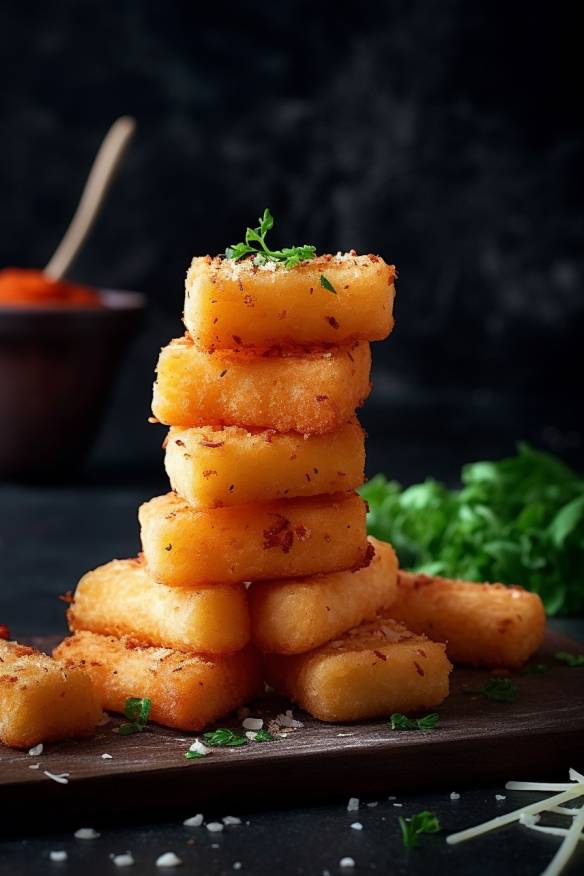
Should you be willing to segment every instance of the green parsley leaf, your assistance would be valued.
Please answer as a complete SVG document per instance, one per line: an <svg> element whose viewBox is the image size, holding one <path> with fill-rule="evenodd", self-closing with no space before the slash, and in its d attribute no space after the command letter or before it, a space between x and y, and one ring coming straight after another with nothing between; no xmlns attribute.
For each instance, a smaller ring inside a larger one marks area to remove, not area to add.
<svg viewBox="0 0 584 876"><path fill-rule="evenodd" d="M151 699L130 697L126 701L124 708L124 716L129 719L129 723L121 724L118 729L119 735L130 735L144 730L150 714L152 703Z"/></svg>
<svg viewBox="0 0 584 876"><path fill-rule="evenodd" d="M274 741L274 737L268 730L262 729L257 731L254 737L253 741L259 743L270 742Z"/></svg>
<svg viewBox="0 0 584 876"><path fill-rule="evenodd" d="M411 719L401 713L393 713L390 717L391 730L404 730L408 731L415 730L430 730L435 727L439 719L438 713L431 713L419 719Z"/></svg>
<svg viewBox="0 0 584 876"><path fill-rule="evenodd" d="M247 739L244 735L238 734L229 729L223 728L216 729L218 730L208 732L203 734L203 738L208 746L213 747L238 747L247 744Z"/></svg>
<svg viewBox="0 0 584 876"><path fill-rule="evenodd" d="M402 568L431 575L475 581L499 581L509 584L520 584L540 596L549 615L584 613L584 479L554 456L521 443L515 455L502 460L477 462L463 467L461 473L462 488L452 490L440 482L430 479L405 489L381 475L374 476L360 491L370 506L367 521L369 533L395 546Z"/></svg>
<svg viewBox="0 0 584 876"><path fill-rule="evenodd" d="M255 228L247 228L245 234L245 241L227 247L225 251L225 257L237 261L249 255L254 255L254 263L260 265L268 261L283 263L285 269L293 268L302 261L314 258L316 251L315 246L309 245L286 247L279 250L272 250L267 246L265 238L267 234L274 226L274 218L267 207L262 216L258 218L259 225Z"/></svg>
<svg viewBox="0 0 584 876"><path fill-rule="evenodd" d="M518 687L508 678L493 678L488 681L476 689L465 687L464 692L470 694L480 694L492 700L504 702L512 702L517 699L518 691Z"/></svg>
<svg viewBox="0 0 584 876"><path fill-rule="evenodd" d="M584 666L584 654L577 654L561 651L554 654L555 660L572 668Z"/></svg>
<svg viewBox="0 0 584 876"><path fill-rule="evenodd" d="M426 810L416 814L409 818L399 817L399 822L402 833L402 837L404 846L409 849L419 845L419 836L422 834L427 834L439 832L441 828L438 818L430 812Z"/></svg>
<svg viewBox="0 0 584 876"><path fill-rule="evenodd" d="M320 275L320 285L325 289L333 294L337 294L337 291L326 277L325 275Z"/></svg>
<svg viewBox="0 0 584 876"><path fill-rule="evenodd" d="M199 759L205 756L199 752L195 751L191 751L189 750L184 755L187 760L195 759Z"/></svg>

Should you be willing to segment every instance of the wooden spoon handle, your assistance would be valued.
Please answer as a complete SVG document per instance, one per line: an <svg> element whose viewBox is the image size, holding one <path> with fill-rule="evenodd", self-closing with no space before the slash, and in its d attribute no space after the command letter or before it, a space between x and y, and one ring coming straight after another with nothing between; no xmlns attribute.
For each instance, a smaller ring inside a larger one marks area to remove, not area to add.
<svg viewBox="0 0 584 876"><path fill-rule="evenodd" d="M90 171L79 204L71 222L62 240L45 269L45 274L56 280L61 279L74 261L92 227L116 171L135 129L135 119L124 115L115 121L104 138Z"/></svg>

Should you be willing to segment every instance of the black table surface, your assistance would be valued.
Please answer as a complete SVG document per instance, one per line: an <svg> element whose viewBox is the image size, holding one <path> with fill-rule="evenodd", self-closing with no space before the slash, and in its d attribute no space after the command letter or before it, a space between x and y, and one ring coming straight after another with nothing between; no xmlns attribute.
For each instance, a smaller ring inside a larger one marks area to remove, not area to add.
<svg viewBox="0 0 584 876"><path fill-rule="evenodd" d="M507 792L500 786L428 788L425 793L395 795L389 786L384 796L361 801L358 813L346 812L351 788L343 799L314 802L315 789L307 787L305 804L291 807L282 799L278 808L251 809L245 799L227 798L222 809L203 813L207 822L231 815L239 817L243 824L226 827L221 834L183 826L181 820L196 813L192 811L151 823L136 822L132 815L132 799L127 800L128 819L125 824L91 824L101 835L91 841L75 840L70 826L60 833L44 828L44 813L33 810L21 833L9 835L0 842L0 872L20 876L47 873L83 873L87 876L119 871L109 856L130 850L137 864L129 872L149 873L166 872L155 865L159 854L174 850L184 865L169 872L271 874L406 873L491 874L495 868L502 874L534 876L543 870L557 848L559 840L516 825L456 847L446 846L445 834L476 824L539 798L538 794ZM80 481L66 485L25 486L8 484L0 485L0 622L8 624L14 637L23 639L31 635L65 632L64 605L56 596L73 588L82 572L114 557L130 556L139 549L136 505L167 488L161 474L122 476L108 469L93 469ZM435 812L444 828L441 834L424 837L420 847L409 852L403 847L398 820L425 809ZM584 640L584 620L572 619L553 622L560 630ZM584 870L584 847L582 843L565 875L574 876ZM50 863L49 851L63 849L69 854L65 863ZM354 871L339 866L343 857L354 858ZM364 826L361 831L350 828L356 820ZM452 790L461 794L458 800L450 800Z"/></svg>

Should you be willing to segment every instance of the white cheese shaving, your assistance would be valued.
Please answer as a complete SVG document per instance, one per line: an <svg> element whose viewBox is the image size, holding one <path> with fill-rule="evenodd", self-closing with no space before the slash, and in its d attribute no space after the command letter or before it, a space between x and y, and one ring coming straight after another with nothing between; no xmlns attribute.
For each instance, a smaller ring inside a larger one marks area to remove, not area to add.
<svg viewBox="0 0 584 876"><path fill-rule="evenodd" d="M359 831L363 830L363 824L359 822L353 822L350 826L351 829Z"/></svg>
<svg viewBox="0 0 584 876"><path fill-rule="evenodd" d="M49 857L52 862L63 862L67 860L68 855L65 850L55 850L49 852Z"/></svg>
<svg viewBox="0 0 584 876"><path fill-rule="evenodd" d="M374 808L378 806L378 802L376 801L374 802L369 802L365 805L370 808Z"/></svg>
<svg viewBox="0 0 584 876"><path fill-rule="evenodd" d="M245 730L256 731L260 731L263 727L263 719L259 718L247 717L243 720L242 725Z"/></svg>
<svg viewBox="0 0 584 876"><path fill-rule="evenodd" d="M538 823L541 818L541 814L531 814L521 813L519 820L520 824L524 826L531 827Z"/></svg>
<svg viewBox="0 0 584 876"><path fill-rule="evenodd" d="M30 769L34 769L35 770L40 768L41 764L39 763L35 764L31 764L27 767Z"/></svg>
<svg viewBox="0 0 584 876"><path fill-rule="evenodd" d="M36 757L41 755L43 753L43 749L44 747L42 743L40 743L29 749L28 754L30 756Z"/></svg>
<svg viewBox="0 0 584 876"><path fill-rule="evenodd" d="M351 797L348 802L347 807L347 811L350 812L359 811L359 798Z"/></svg>
<svg viewBox="0 0 584 876"><path fill-rule="evenodd" d="M101 835L92 828L81 828L74 832L75 838L85 840L89 840L99 838Z"/></svg>
<svg viewBox="0 0 584 876"><path fill-rule="evenodd" d="M450 795L450 800L455 801L459 800L461 795L458 793L453 791Z"/></svg>
<svg viewBox="0 0 584 876"><path fill-rule="evenodd" d="M113 757L111 754L107 753L103 753L101 756L101 758L105 760L110 759L114 758Z"/></svg>
<svg viewBox="0 0 584 876"><path fill-rule="evenodd" d="M342 868L354 868L356 865L355 860L351 857L343 857L339 862L339 866Z"/></svg>
<svg viewBox="0 0 584 876"><path fill-rule="evenodd" d="M128 852L112 856L112 861L115 866L120 867L126 867L133 866L135 863L132 853L128 851Z"/></svg>
<svg viewBox="0 0 584 876"><path fill-rule="evenodd" d="M200 813L190 817L183 821L183 825L189 827L198 827L202 825L204 820L204 815Z"/></svg>
<svg viewBox="0 0 584 876"><path fill-rule="evenodd" d="M495 799L498 801L502 801L506 799L506 795L496 794L495 795Z"/></svg>
<svg viewBox="0 0 584 876"><path fill-rule="evenodd" d="M156 860L156 866L164 868L178 866L182 864L181 860L173 851L162 853Z"/></svg>
<svg viewBox="0 0 584 876"><path fill-rule="evenodd" d="M224 825L228 826L233 825L241 825L242 822L240 818L232 816L225 816L222 820Z"/></svg>
<svg viewBox="0 0 584 876"><path fill-rule="evenodd" d="M584 828L584 805L578 814L574 819L556 854L548 866L541 876L558 876L564 868L574 851Z"/></svg>
<svg viewBox="0 0 584 876"><path fill-rule="evenodd" d="M68 784L69 780L69 773L55 774L45 770L44 773L47 777L56 782L60 784Z"/></svg>
<svg viewBox="0 0 584 876"><path fill-rule="evenodd" d="M456 844L489 832L494 829L518 821L522 813L529 814L535 814L548 810L550 805L558 805L584 794L584 789L577 785L561 793L497 817L474 827L449 835L445 840L450 844Z"/></svg>

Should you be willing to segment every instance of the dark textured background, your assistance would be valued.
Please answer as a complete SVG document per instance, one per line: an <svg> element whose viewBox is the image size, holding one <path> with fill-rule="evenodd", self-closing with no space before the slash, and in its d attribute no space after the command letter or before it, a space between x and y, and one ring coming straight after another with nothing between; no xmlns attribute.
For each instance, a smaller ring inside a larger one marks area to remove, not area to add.
<svg viewBox="0 0 584 876"><path fill-rule="evenodd" d="M337 2L221 3L51 0L2 4L2 51L0 264L43 265L67 224L101 136L117 114L135 114L140 128L121 174L73 276L93 284L145 290L151 302L150 326L129 356L110 417L95 450L94 467L123 461L152 469L160 463L160 430L145 427L156 348L181 332L179 318L185 269L192 254L221 251L269 204L276 217L275 242L313 242L321 249L378 251L400 267L396 330L389 343L376 346L375 390L363 418L374 438L370 468L397 469L405 479L431 473L436 458L451 478L461 462L486 453L505 453L523 436L581 462L582 290L582 168L578 30L559 4L409 0L360 4Z"/></svg>

